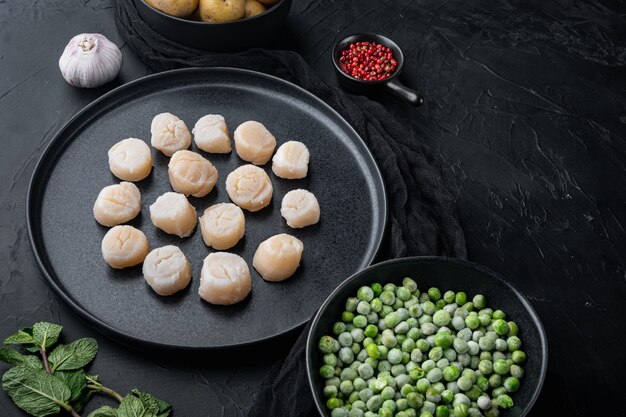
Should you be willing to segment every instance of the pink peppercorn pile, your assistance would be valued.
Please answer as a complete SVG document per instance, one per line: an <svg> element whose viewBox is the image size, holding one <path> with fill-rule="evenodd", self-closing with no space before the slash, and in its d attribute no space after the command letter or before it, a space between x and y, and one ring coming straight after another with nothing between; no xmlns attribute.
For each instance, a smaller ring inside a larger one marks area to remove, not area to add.
<svg viewBox="0 0 626 417"><path fill-rule="evenodd" d="M366 81L379 81L388 78L393 74L397 67L397 62L391 49L375 42L363 42L352 43L346 48L342 50L339 58L340 66L347 74L355 78Z"/></svg>

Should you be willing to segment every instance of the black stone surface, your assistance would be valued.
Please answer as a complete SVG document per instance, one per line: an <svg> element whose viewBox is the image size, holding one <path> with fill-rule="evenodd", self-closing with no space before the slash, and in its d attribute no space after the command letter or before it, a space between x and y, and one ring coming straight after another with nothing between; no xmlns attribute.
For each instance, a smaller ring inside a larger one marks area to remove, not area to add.
<svg viewBox="0 0 626 417"><path fill-rule="evenodd" d="M405 50L404 81L425 95L426 104L416 111L387 96L377 97L399 118L410 122L414 133L439 153L448 174L456 178L459 207L468 241L469 259L500 272L529 298L545 325L551 350L545 387L530 415L596 415L607 411L620 414L621 375L624 369L624 350L626 218L626 29L624 2L524 1L471 0L467 1L364 0L356 1L304 0L294 2L284 45L300 52L328 82L335 83L329 54L335 40L351 32L374 31L389 36ZM137 386L172 402L177 416L243 416L271 364L287 352L291 336L270 346L226 356L188 355L180 357L167 352L147 352L122 346L94 332L53 296L34 263L25 231L25 191L35 162L47 142L72 114L111 88L144 75L147 69L124 47L115 27L112 0L76 2L57 0L36 1L0 0L0 199L0 335L6 335L39 319L63 322L67 337L96 336L102 349L91 370L121 392ZM119 79L97 90L79 90L64 84L56 63L68 39L80 32L101 32L122 47L125 61ZM22 416L5 394L0 394L0 415ZM89 408L110 400L97 398Z"/></svg>

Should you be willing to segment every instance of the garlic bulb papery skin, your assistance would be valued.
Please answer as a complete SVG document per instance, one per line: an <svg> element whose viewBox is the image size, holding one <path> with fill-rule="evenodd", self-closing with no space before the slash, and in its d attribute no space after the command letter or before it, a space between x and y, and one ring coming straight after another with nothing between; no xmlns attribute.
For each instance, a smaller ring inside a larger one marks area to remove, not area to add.
<svg viewBox="0 0 626 417"><path fill-rule="evenodd" d="M119 72L122 64L122 54L118 47L104 36L100 34L79 34L70 40L59 60L59 67L64 79L70 84L77 87L92 88L100 86L109 82L115 78Z"/></svg>

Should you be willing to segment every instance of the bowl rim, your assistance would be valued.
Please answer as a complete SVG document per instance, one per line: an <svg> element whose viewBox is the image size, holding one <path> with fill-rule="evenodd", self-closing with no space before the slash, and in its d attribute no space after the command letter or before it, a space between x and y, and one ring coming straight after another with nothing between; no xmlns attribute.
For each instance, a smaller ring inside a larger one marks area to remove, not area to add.
<svg viewBox="0 0 626 417"><path fill-rule="evenodd" d="M518 417L525 417L535 404L544 384L548 361L548 345L546 333L538 314L524 295L501 275L490 269L474 262L449 257L433 256L414 256L410 257L396 258L371 265L353 274L342 282L325 300L313 317L307 336L305 354L305 363L309 388L319 416L327 416L326 411L317 399L315 393L319 388L315 384L312 373L313 366L312 362L313 334L322 316L321 312L333 302L339 292L350 283L360 278L365 274L380 267L393 264L411 263L425 263L430 262L455 264L470 268L486 274L508 286L520 300L533 322L537 325L539 332L541 359L539 379L529 400Z"/></svg>
<svg viewBox="0 0 626 417"><path fill-rule="evenodd" d="M335 70L348 80L365 86L382 85L389 83L399 77L404 65L404 54L401 47L394 41L388 37L378 33L372 32L359 32L357 33L353 33L343 37L340 40L336 41L331 51L332 55L331 57ZM389 77L383 80L363 80L353 77L345 72L341 67L338 61L339 45L345 42L347 39L354 37L354 42L358 42L361 38L368 37L380 38L390 45L394 51L398 55L396 58L398 65L393 74Z"/></svg>
<svg viewBox="0 0 626 417"><path fill-rule="evenodd" d="M163 16L182 23L187 23L196 25L201 26L219 26L228 25L245 24L242 22L251 22L255 20L259 19L268 14L274 10L284 3L290 2L292 0L279 0L274 4L273 4L262 13L248 18L244 18L227 22L208 22L192 20L170 15L148 4L146 0L140 0L138 1L154 12Z"/></svg>

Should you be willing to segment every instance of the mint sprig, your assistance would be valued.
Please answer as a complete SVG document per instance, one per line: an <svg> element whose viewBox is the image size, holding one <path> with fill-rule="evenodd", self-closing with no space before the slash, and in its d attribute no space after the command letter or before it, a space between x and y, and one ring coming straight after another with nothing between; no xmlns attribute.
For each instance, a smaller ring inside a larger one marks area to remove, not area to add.
<svg viewBox="0 0 626 417"><path fill-rule="evenodd" d="M115 398L120 404L118 408L103 406L90 413L88 417L168 417L171 411L171 405L149 394L134 389L124 397L112 389L105 386L100 382L97 375L90 375L83 369L92 362L98 351L97 342L91 338L78 339L68 344L57 344L63 327L54 323L40 322L28 328L22 329L4 340L4 344L23 348L23 352L7 347L0 348L0 362L15 365L2 376L2 385L4 390L19 408L36 417L43 417L65 411L74 417L78 417L87 402L94 394L101 393Z"/></svg>

